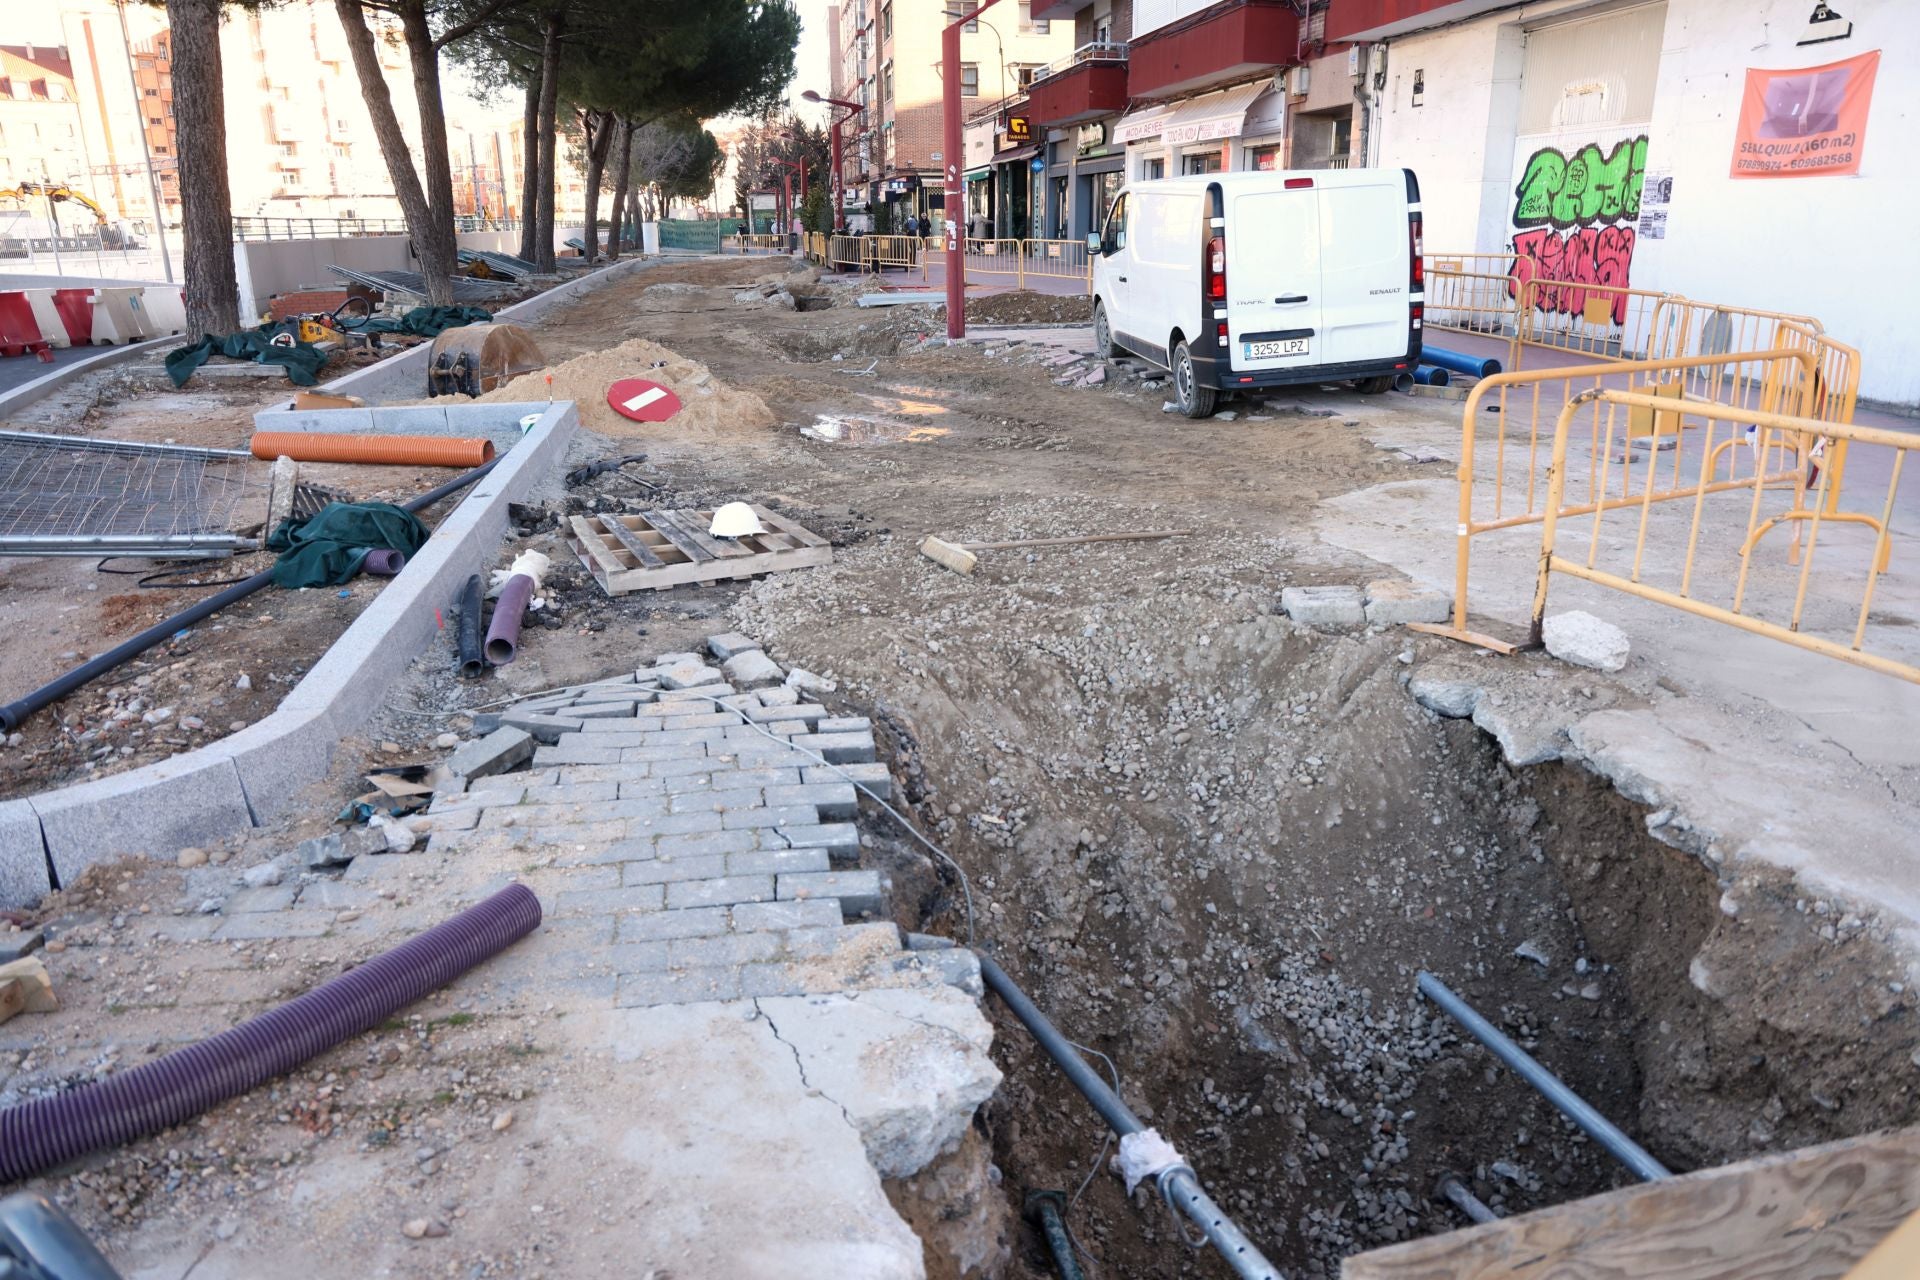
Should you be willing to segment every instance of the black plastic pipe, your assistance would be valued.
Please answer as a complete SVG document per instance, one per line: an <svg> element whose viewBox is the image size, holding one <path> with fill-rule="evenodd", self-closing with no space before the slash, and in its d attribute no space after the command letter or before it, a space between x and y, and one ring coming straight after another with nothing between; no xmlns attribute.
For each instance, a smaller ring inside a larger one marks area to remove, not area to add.
<svg viewBox="0 0 1920 1280"><path fill-rule="evenodd" d="M52 1280L124 1280L65 1212L40 1193L21 1191L0 1202L0 1258L25 1265L26 1270L0 1269L0 1280L18 1275L24 1278L48 1277Z"/></svg>
<svg viewBox="0 0 1920 1280"><path fill-rule="evenodd" d="M457 623L457 649L459 674L467 679L477 678L485 673L486 667L482 646L482 617L484 590L481 575L475 574L469 577L461 593Z"/></svg>
<svg viewBox="0 0 1920 1280"><path fill-rule="evenodd" d="M1025 1206L1028 1219L1039 1231L1051 1257L1059 1280L1086 1280L1073 1251L1072 1243L1064 1222L1064 1214L1067 1204L1066 1198L1059 1191L1041 1191L1028 1193Z"/></svg>
<svg viewBox="0 0 1920 1280"><path fill-rule="evenodd" d="M206 598L16 700L0 707L0 732L13 732L33 714L224 608L257 592L272 581L271 567ZM417 512L481 478L501 460L500 456L403 504L408 511Z"/></svg>
<svg viewBox="0 0 1920 1280"><path fill-rule="evenodd" d="M483 902L341 976L262 1015L207 1040L89 1085L0 1111L0 1182L16 1183L95 1151L123 1144L182 1123L374 1027L405 1006L449 982L531 932L542 921L539 900L526 886L514 883Z"/></svg>
<svg viewBox="0 0 1920 1280"><path fill-rule="evenodd" d="M976 951L984 981L1032 1034L1035 1040L1115 1132L1123 1138L1147 1128L992 958ZM1201 1228L1208 1241L1243 1280L1285 1280L1281 1272L1270 1263L1202 1188L1193 1170L1183 1164L1164 1170L1155 1179L1164 1198Z"/></svg>
<svg viewBox="0 0 1920 1280"><path fill-rule="evenodd" d="M500 590L487 630L484 650L486 661L493 666L507 665L514 660L525 612L534 591L534 579L526 574L513 574Z"/></svg>

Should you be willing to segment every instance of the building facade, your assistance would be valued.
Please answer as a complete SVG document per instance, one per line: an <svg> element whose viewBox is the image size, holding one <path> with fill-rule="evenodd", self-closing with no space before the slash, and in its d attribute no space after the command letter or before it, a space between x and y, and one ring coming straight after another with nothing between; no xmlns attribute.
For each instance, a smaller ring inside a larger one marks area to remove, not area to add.
<svg viewBox="0 0 1920 1280"><path fill-rule="evenodd" d="M943 188L944 177L941 57L942 34L962 0L847 0L838 6L833 57L840 89L834 96L862 104L862 111L843 130L843 189L849 206L870 208L878 221L894 227L910 213L937 226L944 221ZM1071 24L1042 17L1027 0L1008 1L962 28L960 73L964 112L971 118L989 109L1005 117L1023 100L1027 86L1053 62L1071 52L1074 37ZM1021 203L1006 202L1008 220L1024 224L1033 217L1022 187Z"/></svg>

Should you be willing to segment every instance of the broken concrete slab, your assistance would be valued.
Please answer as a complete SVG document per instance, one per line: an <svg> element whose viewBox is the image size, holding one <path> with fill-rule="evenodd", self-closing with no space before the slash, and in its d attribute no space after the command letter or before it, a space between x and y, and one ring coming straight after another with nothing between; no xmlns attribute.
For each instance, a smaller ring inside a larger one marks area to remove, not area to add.
<svg viewBox="0 0 1920 1280"><path fill-rule="evenodd" d="M873 1167L885 1178L909 1177L958 1145L976 1109L992 1095L1002 1076L989 1057L993 1030L973 999L950 987L925 990L871 990L852 995L762 998L757 1004L782 1041L792 1047L810 1086L842 1107L859 1132Z"/></svg>
<svg viewBox="0 0 1920 1280"><path fill-rule="evenodd" d="M715 659L723 662L745 652L759 650L763 647L757 642L740 633L729 632L707 638L705 643L708 651Z"/></svg>
<svg viewBox="0 0 1920 1280"><path fill-rule="evenodd" d="M1409 691L1422 706L1449 718L1465 718L1472 715L1482 693L1482 686L1478 681L1458 675L1447 669L1430 665L1414 673L1408 684Z"/></svg>
<svg viewBox="0 0 1920 1280"><path fill-rule="evenodd" d="M39 820L31 804L25 800L0 801L0 906L14 908L30 906L51 890L46 851Z"/></svg>
<svg viewBox="0 0 1920 1280"><path fill-rule="evenodd" d="M1398 625L1410 623L1443 623L1451 616L1452 600L1450 593L1427 587L1406 579L1381 579L1367 583L1365 590L1365 620L1372 625Z"/></svg>
<svg viewBox="0 0 1920 1280"><path fill-rule="evenodd" d="M1339 585L1285 587L1281 593L1281 607L1292 620L1303 625L1321 627L1361 626L1366 622L1364 599L1358 587Z"/></svg>
<svg viewBox="0 0 1920 1280"><path fill-rule="evenodd" d="M1552 656L1572 664L1609 672L1624 670L1630 650L1630 643L1624 631L1615 625L1585 611L1568 611L1545 618L1542 632L1546 649Z"/></svg>
<svg viewBox="0 0 1920 1280"><path fill-rule="evenodd" d="M722 668L726 679L738 688L750 690L782 686L787 674L780 666L758 649L742 651L726 660Z"/></svg>
<svg viewBox="0 0 1920 1280"><path fill-rule="evenodd" d="M500 714L499 727L521 730L541 744L552 745L559 741L562 734L579 731L584 723L584 717L547 715L510 709Z"/></svg>
<svg viewBox="0 0 1920 1280"><path fill-rule="evenodd" d="M355 828L344 831L332 832L300 842L295 851L302 866L309 870L321 870L347 865L359 856L386 851L388 843L385 833L371 828Z"/></svg>
<svg viewBox="0 0 1920 1280"><path fill-rule="evenodd" d="M464 744L447 759L447 766L452 772L470 778L505 772L531 758L535 750L535 738L523 729L503 726L484 737Z"/></svg>
<svg viewBox="0 0 1920 1280"><path fill-rule="evenodd" d="M698 689L725 682L721 672L694 659L658 669L662 688L669 690Z"/></svg>

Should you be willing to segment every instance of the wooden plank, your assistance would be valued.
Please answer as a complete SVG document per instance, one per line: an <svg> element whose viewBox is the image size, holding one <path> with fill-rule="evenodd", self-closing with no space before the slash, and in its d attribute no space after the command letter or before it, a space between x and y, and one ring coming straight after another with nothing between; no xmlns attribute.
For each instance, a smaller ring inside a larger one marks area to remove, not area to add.
<svg viewBox="0 0 1920 1280"><path fill-rule="evenodd" d="M776 513L756 505L752 508L762 524L796 539L803 545L813 547L830 545L829 540L808 530Z"/></svg>
<svg viewBox="0 0 1920 1280"><path fill-rule="evenodd" d="M649 545L642 541L635 531L627 527L622 519L614 515L603 515L598 518L602 527L610 534L646 568L663 568L666 562L661 559Z"/></svg>
<svg viewBox="0 0 1920 1280"><path fill-rule="evenodd" d="M650 510L641 513L643 518L657 531L695 562L717 558L714 554L704 549L673 521L669 512Z"/></svg>
<svg viewBox="0 0 1920 1280"><path fill-rule="evenodd" d="M657 529L661 519L670 523L682 534L714 559L731 558L752 553L750 549L742 547L734 540L716 538L707 532L712 516L711 512L675 510L644 513Z"/></svg>
<svg viewBox="0 0 1920 1280"><path fill-rule="evenodd" d="M625 570L626 566L615 557L605 543L604 536L587 517L573 516L569 522L574 534L575 549L584 562L589 562L602 573L617 573Z"/></svg>
<svg viewBox="0 0 1920 1280"><path fill-rule="evenodd" d="M1616 1191L1493 1223L1355 1255L1342 1263L1342 1280L1717 1280L1839 1280L1920 1207L1920 1128L1880 1133L1766 1157Z"/></svg>
<svg viewBox="0 0 1920 1280"><path fill-rule="evenodd" d="M1904 1224L1887 1237L1855 1268L1847 1274L1846 1280L1910 1280L1920 1273L1920 1211L1907 1218Z"/></svg>

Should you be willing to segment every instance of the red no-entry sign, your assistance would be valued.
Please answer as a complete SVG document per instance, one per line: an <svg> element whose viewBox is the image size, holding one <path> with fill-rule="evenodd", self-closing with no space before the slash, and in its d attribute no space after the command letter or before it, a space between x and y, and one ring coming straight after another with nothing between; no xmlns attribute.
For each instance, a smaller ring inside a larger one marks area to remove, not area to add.
<svg viewBox="0 0 1920 1280"><path fill-rule="evenodd" d="M627 418L644 422L658 422L667 420L680 410L682 402L674 392L657 382L640 378L627 378L616 381L607 391L607 400L610 407Z"/></svg>

